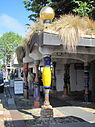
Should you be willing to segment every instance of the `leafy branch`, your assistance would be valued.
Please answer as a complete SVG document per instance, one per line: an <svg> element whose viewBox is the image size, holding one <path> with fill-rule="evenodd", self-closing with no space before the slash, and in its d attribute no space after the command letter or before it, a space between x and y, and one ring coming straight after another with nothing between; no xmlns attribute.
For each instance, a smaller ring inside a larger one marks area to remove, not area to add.
<svg viewBox="0 0 95 127"><path fill-rule="evenodd" d="M77 6L74 10L73 8L73 12L74 12L79 15L82 16L89 16L90 13L95 9L94 4L93 6L94 1L89 1L91 0L86 1L82 2L84 1L79 1L73 0L74 3L78 5Z"/></svg>

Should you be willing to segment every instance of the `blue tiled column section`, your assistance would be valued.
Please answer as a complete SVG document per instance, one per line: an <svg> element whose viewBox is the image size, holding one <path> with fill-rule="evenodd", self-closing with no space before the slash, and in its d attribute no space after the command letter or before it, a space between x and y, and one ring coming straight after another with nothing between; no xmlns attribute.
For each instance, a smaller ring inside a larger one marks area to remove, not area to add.
<svg viewBox="0 0 95 127"><path fill-rule="evenodd" d="M53 74L52 77L53 75L52 80L52 89L55 90L56 90L56 62L55 61L52 63L53 67Z"/></svg>

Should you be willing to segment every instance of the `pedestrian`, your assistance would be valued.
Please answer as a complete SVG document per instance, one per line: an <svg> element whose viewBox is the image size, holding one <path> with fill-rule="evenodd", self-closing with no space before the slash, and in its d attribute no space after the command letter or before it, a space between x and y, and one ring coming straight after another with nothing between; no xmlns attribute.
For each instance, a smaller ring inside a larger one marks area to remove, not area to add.
<svg viewBox="0 0 95 127"><path fill-rule="evenodd" d="M9 85L10 83L10 74L8 74L7 78L8 80Z"/></svg>
<svg viewBox="0 0 95 127"><path fill-rule="evenodd" d="M13 80L14 78L14 76L13 69L10 74L10 79Z"/></svg>
<svg viewBox="0 0 95 127"><path fill-rule="evenodd" d="M42 78L42 74L40 70L39 71L38 76L40 89L40 95L42 98L43 99L44 98L44 94L43 85Z"/></svg>
<svg viewBox="0 0 95 127"><path fill-rule="evenodd" d="M33 95L33 87L34 77L33 70L32 72L30 68L29 70L28 77L29 90L30 95L34 96Z"/></svg>
<svg viewBox="0 0 95 127"><path fill-rule="evenodd" d="M3 75L1 71L0 74L0 93L3 93L4 91L4 86Z"/></svg>

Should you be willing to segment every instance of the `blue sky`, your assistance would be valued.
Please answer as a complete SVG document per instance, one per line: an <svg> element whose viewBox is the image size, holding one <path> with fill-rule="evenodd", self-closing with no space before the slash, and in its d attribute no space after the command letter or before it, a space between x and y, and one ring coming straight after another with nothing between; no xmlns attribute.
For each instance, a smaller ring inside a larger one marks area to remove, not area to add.
<svg viewBox="0 0 95 127"><path fill-rule="evenodd" d="M27 26L24 24L30 23L28 24L32 24L32 21L29 21L28 16L28 15L31 13L27 11L24 7L23 0L1 0L0 3L0 36L4 33L12 31L10 32L14 32L17 33L23 36L26 34Z"/></svg>

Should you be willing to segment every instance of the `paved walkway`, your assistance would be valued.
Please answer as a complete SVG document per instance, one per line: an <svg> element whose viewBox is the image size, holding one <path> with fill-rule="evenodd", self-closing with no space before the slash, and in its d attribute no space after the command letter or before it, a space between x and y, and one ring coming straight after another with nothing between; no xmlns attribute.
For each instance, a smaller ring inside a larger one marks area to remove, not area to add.
<svg viewBox="0 0 95 127"><path fill-rule="evenodd" d="M3 94L1 94L0 97L0 127L4 127L4 116L3 118L4 113L4 109L2 103L2 101L1 101L3 97Z"/></svg>
<svg viewBox="0 0 95 127"><path fill-rule="evenodd" d="M14 96L13 90L9 88L8 87L6 91L5 89L5 94L0 94L0 127L64 127L95 127L95 109L91 108L87 108L90 106L88 105L82 104L86 106L83 107L81 102L81 105L79 102L75 107L74 105L75 101L74 101L69 98L60 98L60 96L56 97L55 95L55 97L51 95L50 100L51 104L53 107L54 115L54 119L47 122L47 120L43 126L43 122L39 120L40 116L40 114L41 108L33 108L33 97L31 96L29 100L24 99L22 95L16 95Z"/></svg>
<svg viewBox="0 0 95 127"><path fill-rule="evenodd" d="M61 107L57 108L58 110L66 116L74 116L82 119L90 123L95 123L95 114L93 114L93 111L89 111L89 109L86 111L84 108L72 106L68 106L66 107ZM94 111L95 111L95 110L94 109Z"/></svg>

